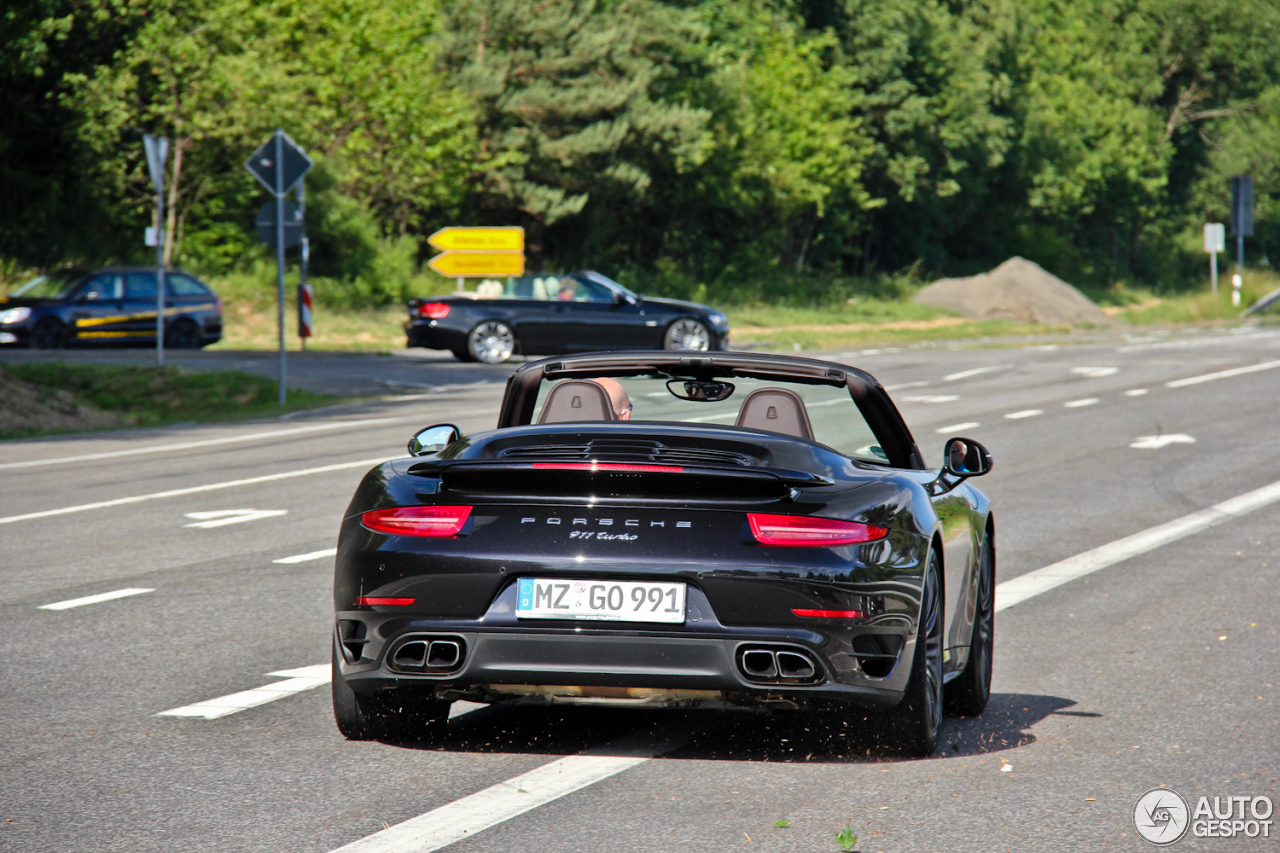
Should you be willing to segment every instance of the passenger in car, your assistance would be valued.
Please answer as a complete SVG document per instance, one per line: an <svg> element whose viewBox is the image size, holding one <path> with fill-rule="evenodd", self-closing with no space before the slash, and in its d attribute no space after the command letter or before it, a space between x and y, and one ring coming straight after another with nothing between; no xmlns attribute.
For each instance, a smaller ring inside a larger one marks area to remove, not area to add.
<svg viewBox="0 0 1280 853"><path fill-rule="evenodd" d="M618 421L628 421L631 415L632 405L628 394L621 384L615 379L604 377L600 377L592 380L603 388L608 396L610 404Z"/></svg>

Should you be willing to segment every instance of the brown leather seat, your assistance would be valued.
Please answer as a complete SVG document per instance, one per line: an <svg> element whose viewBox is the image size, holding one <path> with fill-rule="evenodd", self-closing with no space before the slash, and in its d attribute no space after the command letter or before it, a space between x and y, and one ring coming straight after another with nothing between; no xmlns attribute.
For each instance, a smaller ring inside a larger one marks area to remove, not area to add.
<svg viewBox="0 0 1280 853"><path fill-rule="evenodd" d="M736 422L737 426L763 430L810 440L814 438L812 427L802 399L792 390L780 388L762 388L750 393L742 403Z"/></svg>
<svg viewBox="0 0 1280 853"><path fill-rule="evenodd" d="M571 380L562 382L554 387L543 406L541 414L538 420L538 424L582 421L616 421L617 417L604 388L595 382L582 380Z"/></svg>

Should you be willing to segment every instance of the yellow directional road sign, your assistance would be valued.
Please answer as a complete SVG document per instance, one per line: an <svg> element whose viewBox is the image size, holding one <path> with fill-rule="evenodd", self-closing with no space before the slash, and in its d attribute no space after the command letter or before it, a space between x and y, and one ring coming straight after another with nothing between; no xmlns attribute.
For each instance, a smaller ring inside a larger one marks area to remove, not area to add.
<svg viewBox="0 0 1280 853"><path fill-rule="evenodd" d="M525 249L524 238L524 229L520 227L446 227L432 234L428 239L429 245L441 251L521 252Z"/></svg>
<svg viewBox="0 0 1280 853"><path fill-rule="evenodd" d="M437 272L443 275L452 277L493 276L518 276L524 273L524 255L520 252L492 252L450 251L439 255L429 260L428 265Z"/></svg>

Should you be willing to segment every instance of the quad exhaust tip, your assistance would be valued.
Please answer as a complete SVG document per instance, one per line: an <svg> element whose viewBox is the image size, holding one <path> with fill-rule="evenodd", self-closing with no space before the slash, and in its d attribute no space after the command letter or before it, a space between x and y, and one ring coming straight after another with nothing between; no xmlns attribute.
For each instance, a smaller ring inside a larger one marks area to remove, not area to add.
<svg viewBox="0 0 1280 853"><path fill-rule="evenodd" d="M435 674L441 674L451 672L461 667L465 654L464 645L460 639L416 637L402 642L397 646L389 657L389 665L391 669L404 672Z"/></svg>
<svg viewBox="0 0 1280 853"><path fill-rule="evenodd" d="M803 651L791 648L769 647L751 647L741 651L738 658L739 670L748 681L767 683L807 683L817 681L820 670L813 658Z"/></svg>

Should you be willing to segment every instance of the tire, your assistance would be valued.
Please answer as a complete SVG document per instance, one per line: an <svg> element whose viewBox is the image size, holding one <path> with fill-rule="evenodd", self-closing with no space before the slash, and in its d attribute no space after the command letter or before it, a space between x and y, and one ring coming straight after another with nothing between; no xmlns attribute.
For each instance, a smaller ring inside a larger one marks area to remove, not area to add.
<svg viewBox="0 0 1280 853"><path fill-rule="evenodd" d="M469 353L464 349L453 349L451 351L454 357L459 361L468 363L473 361L473 360Z"/></svg>
<svg viewBox="0 0 1280 853"><path fill-rule="evenodd" d="M199 329L195 322L186 318L181 318L168 325L165 330L165 347L169 349L181 349L188 350L201 348L201 341Z"/></svg>
<svg viewBox="0 0 1280 853"><path fill-rule="evenodd" d="M936 749L943 708L942 672L943 612L939 558L931 553L924 581L920 617L909 682L901 702L888 721L888 732L894 746L902 753L918 757L928 757Z"/></svg>
<svg viewBox="0 0 1280 853"><path fill-rule="evenodd" d="M989 702L993 660L995 560L992 535L989 531L981 549L977 596L968 662L964 671L946 686L946 709L949 714L961 716L979 716Z"/></svg>
<svg viewBox="0 0 1280 853"><path fill-rule="evenodd" d="M510 326L504 322L496 320L489 320L481 322L471 329L467 336L467 353L473 360L489 364L497 364L505 362L512 356L516 347L516 337Z"/></svg>
<svg viewBox="0 0 1280 853"><path fill-rule="evenodd" d="M663 342L663 349L679 351L706 351L710 350L711 336L709 328L699 320L688 318L681 318L672 323L665 332Z"/></svg>
<svg viewBox="0 0 1280 853"><path fill-rule="evenodd" d="M38 321L32 329L29 343L32 349L63 349L67 344L67 332L63 322L51 317L47 317Z"/></svg>
<svg viewBox="0 0 1280 853"><path fill-rule="evenodd" d="M349 740L366 740L379 739L413 741L433 740L444 732L452 703L444 700L411 698L394 694L382 697L366 697L358 695L348 687L341 673L339 662L340 651L335 640L332 665L332 703L338 730Z"/></svg>

